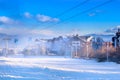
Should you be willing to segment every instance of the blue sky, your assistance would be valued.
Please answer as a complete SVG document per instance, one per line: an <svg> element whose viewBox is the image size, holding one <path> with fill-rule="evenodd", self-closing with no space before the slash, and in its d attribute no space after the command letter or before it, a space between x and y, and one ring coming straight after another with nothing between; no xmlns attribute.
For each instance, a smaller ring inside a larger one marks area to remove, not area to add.
<svg viewBox="0 0 120 80"><path fill-rule="evenodd" d="M0 33L15 34L36 34L44 36L48 35L53 36L63 34L63 35L67 34L76 33L74 32L81 34L81 35L91 33L99 33L105 31L105 30L110 28L119 26L120 24L120 0L110 0L111 1L110 3L106 4L105 5L88 11L84 13L78 15L72 18L70 18L70 17L87 10L92 8L105 2L109 0L0 0ZM68 9L72 8L77 5L85 1L86 1L86 3L82 4L79 6L73 9L69 10ZM60 15L58 15L65 11L66 11L64 14Z"/></svg>

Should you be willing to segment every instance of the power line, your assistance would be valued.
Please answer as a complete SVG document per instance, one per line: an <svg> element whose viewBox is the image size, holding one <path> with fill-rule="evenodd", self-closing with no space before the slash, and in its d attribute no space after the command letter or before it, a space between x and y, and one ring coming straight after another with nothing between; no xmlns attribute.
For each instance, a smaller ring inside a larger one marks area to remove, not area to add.
<svg viewBox="0 0 120 80"><path fill-rule="evenodd" d="M109 0L105 2L94 7L90 8L86 10L76 14L70 17L65 19L66 20L68 20L80 15L81 14L83 14L92 10L103 6L113 1L114 0Z"/></svg>
<svg viewBox="0 0 120 80"><path fill-rule="evenodd" d="M101 4L100 4L88 9L74 15L65 19L64 21L54 24L50 26L44 27L43 29L49 28L59 24L64 23L64 22L73 18L80 15L88 12L92 10L103 6L113 1L114 0L109 0L105 2Z"/></svg>
<svg viewBox="0 0 120 80"><path fill-rule="evenodd" d="M81 6L85 4L91 0L83 0L85 1L81 2L78 4L66 10L65 10L59 14L55 16L54 17L60 18L58 17L62 16L67 13L75 9L76 8ZM48 22L46 23L51 23L49 22ZM52 25L54 25L53 23Z"/></svg>
<svg viewBox="0 0 120 80"><path fill-rule="evenodd" d="M82 2L73 7L70 8L57 15L54 17L59 17L75 9L76 8L81 6L85 4L89 1L91 0L86 0Z"/></svg>

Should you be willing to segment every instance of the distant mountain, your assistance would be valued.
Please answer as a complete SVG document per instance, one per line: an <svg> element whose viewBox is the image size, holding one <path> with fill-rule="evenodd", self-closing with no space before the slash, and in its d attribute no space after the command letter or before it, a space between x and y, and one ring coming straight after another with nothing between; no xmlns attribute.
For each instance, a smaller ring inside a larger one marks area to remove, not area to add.
<svg viewBox="0 0 120 80"><path fill-rule="evenodd" d="M120 26L115 27L110 29L108 29L101 33L99 33L87 34L87 36L99 37L103 38L104 41L111 41L113 36L115 36L115 35L118 30L119 28L120 30Z"/></svg>
<svg viewBox="0 0 120 80"><path fill-rule="evenodd" d="M110 34L104 33L106 34L100 33L102 34L95 33L97 34L93 33L95 34L87 34L87 36L100 37L105 41L111 41L113 36L114 36L114 34Z"/></svg>
<svg viewBox="0 0 120 80"><path fill-rule="evenodd" d="M112 33L102 32L104 33L99 33L87 34L87 36L100 37L105 41L110 41L111 43L112 38L115 34L116 33Z"/></svg>
<svg viewBox="0 0 120 80"><path fill-rule="evenodd" d="M1 34L0 32L0 37L4 37L9 35L2 33Z"/></svg>
<svg viewBox="0 0 120 80"><path fill-rule="evenodd" d="M4 33L0 33L0 38L9 37L15 37L17 35L9 35Z"/></svg>
<svg viewBox="0 0 120 80"><path fill-rule="evenodd" d="M89 36L96 36L94 37L103 36L115 36L112 34L101 34L95 33L97 34L94 33L92 34L86 34Z"/></svg>
<svg viewBox="0 0 120 80"><path fill-rule="evenodd" d="M108 29L105 31L103 32L110 33L115 33L119 30L117 29L120 29L120 26L118 26L110 29Z"/></svg>

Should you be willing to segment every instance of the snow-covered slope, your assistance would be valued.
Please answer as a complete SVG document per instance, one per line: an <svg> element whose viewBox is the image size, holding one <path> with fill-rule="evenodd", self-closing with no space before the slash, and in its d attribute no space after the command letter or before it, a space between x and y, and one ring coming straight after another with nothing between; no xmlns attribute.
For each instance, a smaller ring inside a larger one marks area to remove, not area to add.
<svg viewBox="0 0 120 80"><path fill-rule="evenodd" d="M106 62L102 63L97 63L96 61L92 60L75 59L59 57L36 57L18 58L9 58L1 57L0 60L0 80L120 80L120 65L115 63Z"/></svg>
<svg viewBox="0 0 120 80"><path fill-rule="evenodd" d="M112 40L112 36L113 38L114 34L99 34L95 33L97 34L87 34L90 36L96 37L100 37L105 41L110 41L111 43Z"/></svg>
<svg viewBox="0 0 120 80"><path fill-rule="evenodd" d="M118 27L114 27L106 30L100 33L86 34L89 36L100 37L105 41L112 41L112 37L115 36L116 32L118 32L118 29L120 29L120 26L116 26Z"/></svg>

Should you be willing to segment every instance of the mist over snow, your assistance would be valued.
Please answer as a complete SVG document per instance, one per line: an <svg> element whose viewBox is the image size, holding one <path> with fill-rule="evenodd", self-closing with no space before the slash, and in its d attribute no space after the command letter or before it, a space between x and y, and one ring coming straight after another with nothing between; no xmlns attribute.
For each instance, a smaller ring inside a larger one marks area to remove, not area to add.
<svg viewBox="0 0 120 80"><path fill-rule="evenodd" d="M23 29L23 31L15 28L13 29L8 30L4 28L1 28L0 30L1 34L0 32L0 39L1 37L0 42L1 40L0 45L1 43L0 47L3 48L5 48L5 40L2 39L6 38L10 38L9 43L9 47L13 48L17 47L23 49L29 45L36 44L35 40L38 39L38 40L43 39L51 39L55 37L58 37L60 35L65 38L66 37L64 33L64 35L60 34L57 34L50 30L33 30ZM99 37L103 38L104 41L110 41L111 43L111 38L115 35L115 31L116 33L119 27L120 29L120 26L116 26L118 27L114 27L110 29L105 30L104 32L99 33L95 33L87 34L87 36ZM25 14L28 15L28 13ZM58 43L57 45L59 45Z"/></svg>

